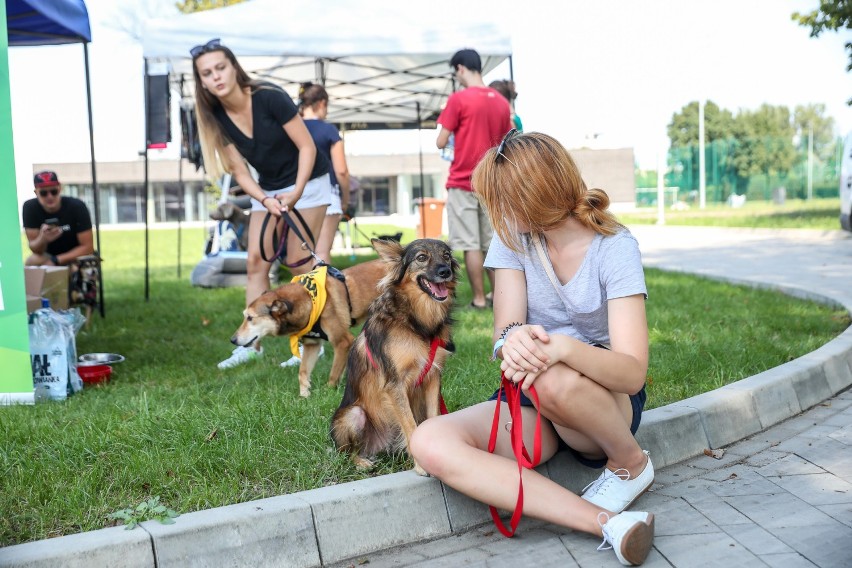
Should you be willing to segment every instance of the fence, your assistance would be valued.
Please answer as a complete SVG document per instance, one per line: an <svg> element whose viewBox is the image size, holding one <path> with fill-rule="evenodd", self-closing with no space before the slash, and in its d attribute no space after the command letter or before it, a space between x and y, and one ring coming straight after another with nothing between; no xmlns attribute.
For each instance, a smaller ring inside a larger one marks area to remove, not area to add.
<svg viewBox="0 0 852 568"><path fill-rule="evenodd" d="M715 140L705 145L705 196L708 203L726 202L731 194L746 195L748 200L769 201L783 193L790 199L837 197L839 193L839 178L843 143L839 138L808 159L807 142L797 146L789 139L764 138L760 139L735 139ZM666 203L670 198L670 192L674 189L673 203L679 200L689 203L697 200L699 185L699 147L693 146L671 148L668 154L668 170L665 175ZM656 204L656 191L640 187L637 191L636 202L638 206ZM759 173L740 175L743 170L750 171L763 170ZM649 184L644 177L641 182L637 178L637 186ZM769 165L761 168L757 163Z"/></svg>

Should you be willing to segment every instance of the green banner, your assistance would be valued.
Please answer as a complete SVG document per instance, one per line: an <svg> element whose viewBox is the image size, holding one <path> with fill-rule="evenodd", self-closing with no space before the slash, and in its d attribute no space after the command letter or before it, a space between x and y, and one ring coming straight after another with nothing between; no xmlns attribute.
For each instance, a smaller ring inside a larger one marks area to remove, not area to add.
<svg viewBox="0 0 852 568"><path fill-rule="evenodd" d="M15 403L30 403L34 401L25 293L23 264L21 252L21 232L20 213L18 208L12 128L7 26L5 9L0 12L0 405Z"/></svg>

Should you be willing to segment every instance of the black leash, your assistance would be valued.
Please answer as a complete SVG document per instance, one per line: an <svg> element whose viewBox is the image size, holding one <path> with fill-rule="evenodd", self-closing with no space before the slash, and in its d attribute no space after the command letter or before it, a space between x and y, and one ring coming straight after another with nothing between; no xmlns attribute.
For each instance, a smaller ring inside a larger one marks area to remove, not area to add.
<svg viewBox="0 0 852 568"><path fill-rule="evenodd" d="M369 244L371 241L371 237L368 236L362 231L354 220L354 217L352 221L354 227L356 231L362 235L368 242Z"/></svg>
<svg viewBox="0 0 852 568"><path fill-rule="evenodd" d="M286 259L287 237L291 229L311 255L293 263L288 263L284 262L285 266L292 268L301 266L309 262L312 258L321 262L311 245L309 245L296 224L287 212L282 212L281 216L285 224L283 232L279 241L277 230L277 220L274 227L272 237L273 243L278 242L275 253L271 258L267 257L264 247L265 238L264 238L270 218L274 216L268 211L261 226L260 239L260 250L262 259L267 262L271 263L277 258ZM314 247L316 246L316 241L311 231L300 212L294 208L292 211L300 222Z"/></svg>

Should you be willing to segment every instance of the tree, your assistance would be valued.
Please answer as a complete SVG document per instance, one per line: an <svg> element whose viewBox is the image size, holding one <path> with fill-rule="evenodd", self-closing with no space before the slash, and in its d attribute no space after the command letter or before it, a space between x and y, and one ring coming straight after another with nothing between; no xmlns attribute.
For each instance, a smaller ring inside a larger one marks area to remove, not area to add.
<svg viewBox="0 0 852 568"><path fill-rule="evenodd" d="M176 2L175 5L179 11L186 14L224 7L243 2L245 0L185 0Z"/></svg>
<svg viewBox="0 0 852 568"><path fill-rule="evenodd" d="M807 144L809 135L813 136L813 147L814 155L824 161L833 157L835 150L834 119L825 115L826 109L825 104L796 105L793 116L793 127L800 142L800 146Z"/></svg>
<svg viewBox="0 0 852 568"><path fill-rule="evenodd" d="M167 2L152 2L148 0L124 0L116 5L112 21L107 21L106 25L127 34L136 40L141 41L145 20L166 17L175 15L176 11L186 14L223 7L242 2L245 0L186 0L173 3Z"/></svg>
<svg viewBox="0 0 852 568"><path fill-rule="evenodd" d="M821 33L827 30L835 31L852 28L852 0L820 0L819 8L807 13L794 12L791 18L800 25L811 28L810 37L819 37ZM852 71L852 41L848 41L844 44L849 55L849 63L846 71ZM847 105L852 105L852 97L847 101Z"/></svg>
<svg viewBox="0 0 852 568"><path fill-rule="evenodd" d="M673 115L672 120L668 127L668 135L673 147L684 147L698 144L698 134L699 130L698 119L698 101L693 101L686 105L678 112ZM731 137L733 124L733 116L731 112L720 108L713 101L706 101L704 110L705 128L705 142L710 142Z"/></svg>
<svg viewBox="0 0 852 568"><path fill-rule="evenodd" d="M764 103L757 111L741 110L734 121L734 129L738 144L733 156L738 176L743 179L756 174L764 174L768 176L772 173L785 177L793 167L796 155L792 143L794 131L789 110L786 106L774 106Z"/></svg>
<svg viewBox="0 0 852 568"><path fill-rule="evenodd" d="M693 100L672 116L672 120L668 127L668 134L672 144L671 166L679 179L673 184L686 188L697 187L700 174L699 169L699 103ZM710 147L717 142L726 148L733 136L734 117L730 111L721 108L712 101L706 101L704 111L706 155L710 156L714 150ZM733 170L726 152L715 165L715 172ZM707 168L712 167L709 158L705 163Z"/></svg>

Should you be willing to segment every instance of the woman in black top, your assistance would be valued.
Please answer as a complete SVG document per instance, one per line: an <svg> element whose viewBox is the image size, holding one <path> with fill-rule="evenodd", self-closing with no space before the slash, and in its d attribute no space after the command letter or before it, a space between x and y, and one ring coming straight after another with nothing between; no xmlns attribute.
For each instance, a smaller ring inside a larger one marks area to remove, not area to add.
<svg viewBox="0 0 852 568"><path fill-rule="evenodd" d="M193 67L199 133L206 172L217 179L223 170L231 173L238 184L253 199L249 233L247 267L246 306L270 287L268 275L270 264L262 259L261 249L271 255L276 243L272 243L272 231L267 229L264 243L260 243L262 221L267 212L278 217L297 208L314 236L319 234L331 194L327 159L317 153L314 142L291 98L281 89L269 83L252 80L238 62L232 51L215 39L192 49ZM294 275L307 273L313 265L303 248L301 240L291 230L287 244L286 259ZM230 358L220 363L219 368L229 368L262 355L261 347L256 345L248 348L237 347ZM251 165L259 174L256 182L247 165Z"/></svg>

